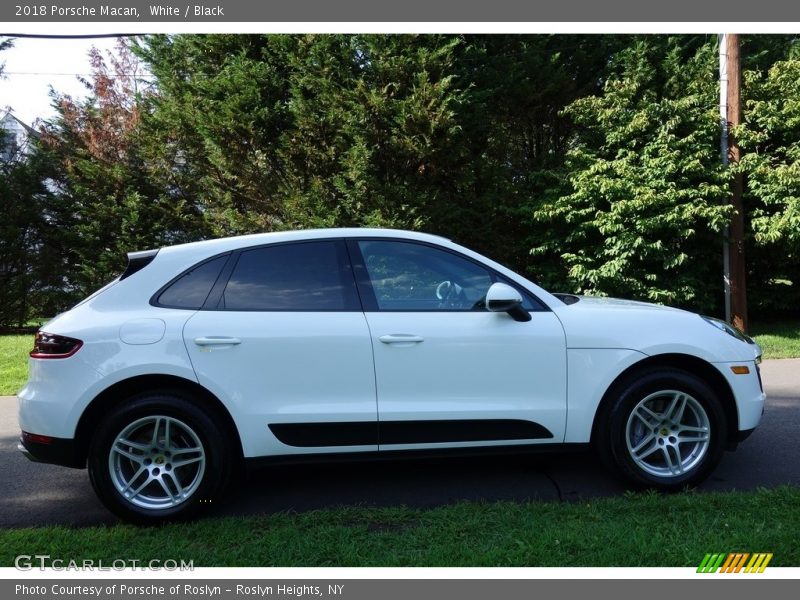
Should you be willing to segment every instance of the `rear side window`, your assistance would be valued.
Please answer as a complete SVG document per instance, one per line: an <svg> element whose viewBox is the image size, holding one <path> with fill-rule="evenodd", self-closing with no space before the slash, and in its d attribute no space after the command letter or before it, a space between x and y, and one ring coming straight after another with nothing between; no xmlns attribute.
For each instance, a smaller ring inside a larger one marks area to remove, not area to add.
<svg viewBox="0 0 800 600"><path fill-rule="evenodd" d="M320 241L269 246L242 252L228 282L219 305L220 309L240 311L344 311L361 310L344 243L337 241Z"/></svg>
<svg viewBox="0 0 800 600"><path fill-rule="evenodd" d="M201 308L209 294L221 271L229 255L223 255L195 266L180 277L166 288L158 297L158 304L165 307L172 308L192 309L196 310Z"/></svg>

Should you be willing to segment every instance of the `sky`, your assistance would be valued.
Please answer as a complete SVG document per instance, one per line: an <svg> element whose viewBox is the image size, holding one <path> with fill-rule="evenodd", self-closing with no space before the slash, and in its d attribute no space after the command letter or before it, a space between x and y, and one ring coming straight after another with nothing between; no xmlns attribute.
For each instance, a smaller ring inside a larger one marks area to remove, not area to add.
<svg viewBox="0 0 800 600"><path fill-rule="evenodd" d="M32 126L37 118L48 118L55 115L49 94L51 85L56 91L78 97L86 96L86 89L78 80L78 75L87 76L90 72L88 52L93 45L105 52L114 48L116 38L74 39L15 38L13 47L0 53L0 63L5 63L4 76L0 81L0 111L4 112L7 107L11 107L16 117Z"/></svg>

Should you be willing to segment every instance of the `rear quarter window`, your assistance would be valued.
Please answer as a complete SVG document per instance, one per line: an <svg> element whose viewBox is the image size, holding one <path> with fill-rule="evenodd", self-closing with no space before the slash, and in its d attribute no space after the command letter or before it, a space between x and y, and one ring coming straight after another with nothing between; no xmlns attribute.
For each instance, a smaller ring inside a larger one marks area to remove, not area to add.
<svg viewBox="0 0 800 600"><path fill-rule="evenodd" d="M227 260L229 255L223 255L201 263L192 268L170 284L158 295L157 304L164 307L198 310L202 307Z"/></svg>

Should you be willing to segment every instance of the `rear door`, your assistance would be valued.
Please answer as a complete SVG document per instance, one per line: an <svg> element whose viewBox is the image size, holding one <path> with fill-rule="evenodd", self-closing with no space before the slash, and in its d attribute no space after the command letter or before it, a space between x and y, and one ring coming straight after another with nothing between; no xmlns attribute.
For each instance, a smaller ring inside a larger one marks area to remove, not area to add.
<svg viewBox="0 0 800 600"><path fill-rule="evenodd" d="M377 450L377 411L372 349L367 324L360 304L345 244L340 240L317 240L263 246L234 253L222 277L228 281L217 284L203 307L188 322L184 330L184 340L200 383L226 402L241 432L245 456L347 451Z"/></svg>

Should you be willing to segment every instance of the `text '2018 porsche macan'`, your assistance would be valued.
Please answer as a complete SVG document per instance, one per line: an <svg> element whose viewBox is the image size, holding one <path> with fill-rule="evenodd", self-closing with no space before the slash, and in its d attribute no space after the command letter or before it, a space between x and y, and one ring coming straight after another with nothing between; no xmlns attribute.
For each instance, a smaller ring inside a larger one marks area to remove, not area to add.
<svg viewBox="0 0 800 600"><path fill-rule="evenodd" d="M263 234L207 241L130 254L127 270L115 281L42 327L31 352L29 381L19 394L20 448L34 460L88 469L94 489L108 508L126 520L149 524L191 516L218 496L241 465L253 459L290 460L341 456L386 457L406 453L513 450L521 452L559 445L590 445L633 484L670 490L699 483L759 422L765 399L759 375L760 347L725 323L685 311L638 302L550 294L525 278L474 252L437 236L393 230L334 229Z"/></svg>

